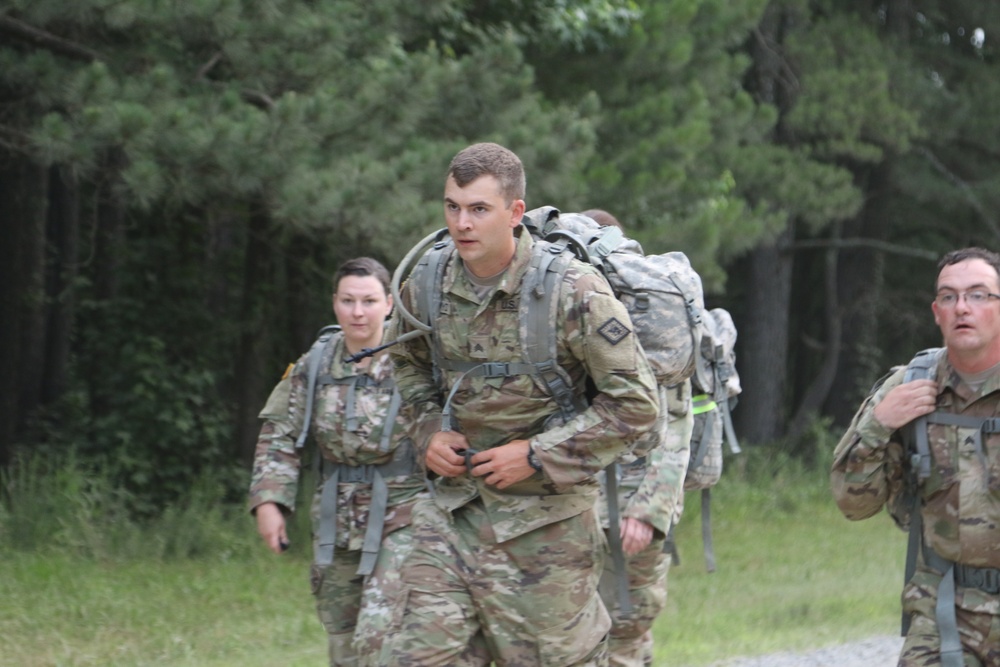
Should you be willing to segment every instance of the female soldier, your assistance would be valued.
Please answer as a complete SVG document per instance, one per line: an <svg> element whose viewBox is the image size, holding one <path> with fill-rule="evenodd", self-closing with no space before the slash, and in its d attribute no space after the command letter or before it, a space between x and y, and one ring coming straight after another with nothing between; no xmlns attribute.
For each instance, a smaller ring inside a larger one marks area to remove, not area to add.
<svg viewBox="0 0 1000 667"><path fill-rule="evenodd" d="M302 356L277 385L259 416L265 420L256 448L249 503L264 542L276 554L287 549L286 515L293 512L306 433L311 433L319 451L320 482L313 499L312 516L314 557L311 580L319 617L327 632L330 666L358 665L357 651L351 644L362 604L375 607L367 611L380 617L398 589L398 565L409 551L409 523L412 504L426 493L423 477L414 464L413 453L391 372L392 362L384 351L352 363L345 358L382 343L384 321L392 308L388 270L372 258L355 258L344 263L335 273L333 305L340 330L325 330L311 350ZM362 652L376 652L381 637L363 637Z"/></svg>

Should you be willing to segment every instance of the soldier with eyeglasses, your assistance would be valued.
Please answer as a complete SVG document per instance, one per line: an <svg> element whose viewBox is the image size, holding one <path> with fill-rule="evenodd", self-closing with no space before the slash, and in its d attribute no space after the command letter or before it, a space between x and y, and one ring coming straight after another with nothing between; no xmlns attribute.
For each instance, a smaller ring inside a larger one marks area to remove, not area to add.
<svg viewBox="0 0 1000 667"><path fill-rule="evenodd" d="M898 665L902 667L981 665L1000 666L1000 255L979 247L951 251L940 260L932 311L945 346L919 354L906 366L898 367L872 389L835 450L831 477L833 494L841 511L851 520L868 519L886 505L897 524L912 530L906 581L902 596L905 638Z"/></svg>

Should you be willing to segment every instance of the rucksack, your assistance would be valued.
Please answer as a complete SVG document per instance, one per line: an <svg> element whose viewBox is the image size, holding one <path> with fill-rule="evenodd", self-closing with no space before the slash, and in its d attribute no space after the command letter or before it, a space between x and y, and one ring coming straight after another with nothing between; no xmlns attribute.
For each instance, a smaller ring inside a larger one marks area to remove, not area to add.
<svg viewBox="0 0 1000 667"><path fill-rule="evenodd" d="M701 319L702 333L695 373L692 377L692 411L694 418L689 463L684 483L684 491L701 490L701 511L703 547L707 572L716 570L711 529L711 488L719 482L723 468L723 442L727 443L732 455L741 452L732 422L731 413L742 390L735 364L735 345L737 333L732 317L726 309L717 308L704 312Z"/></svg>
<svg viewBox="0 0 1000 667"><path fill-rule="evenodd" d="M576 251L582 258L601 269L617 296L625 305L659 383L670 386L690 377L692 385L692 409L694 420L689 464L684 483L684 490L701 490L702 537L707 571L716 570L711 530L710 489L720 480L723 463L723 442L727 443L732 453L741 453L730 414L741 388L735 365L736 328L729 312L720 308L705 310L701 280L683 253L671 252L658 255L645 255L637 241L625 238L619 226L601 226L589 217L576 213L562 214L552 206L526 212L523 222L533 235L551 241L567 238L583 246L586 252ZM682 298L687 316L688 337L670 331L656 315L676 309L678 298ZM683 371L676 372L680 358L691 357ZM676 546L671 540L670 547L674 559L679 563Z"/></svg>
<svg viewBox="0 0 1000 667"><path fill-rule="evenodd" d="M627 238L619 227L599 225L595 220L578 213L561 214L558 209L548 206L525 212L522 223L534 237L553 243L568 245L580 259L598 268L608 281L617 298L624 304L658 383L669 386L683 381L693 375L702 333L701 315L704 310L703 289L701 279L684 253L676 251L655 255L646 255L637 241ZM680 322L668 318L679 311L686 312L686 321Z"/></svg>

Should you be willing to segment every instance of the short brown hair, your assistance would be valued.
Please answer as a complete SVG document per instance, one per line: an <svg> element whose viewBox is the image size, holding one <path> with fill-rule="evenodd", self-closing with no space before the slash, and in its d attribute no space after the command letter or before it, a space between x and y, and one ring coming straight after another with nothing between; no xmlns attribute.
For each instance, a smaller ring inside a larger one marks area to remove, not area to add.
<svg viewBox="0 0 1000 667"><path fill-rule="evenodd" d="M390 293L390 275L385 266L376 260L369 257L360 257L347 260L338 267L333 276L333 290L336 294L340 281L347 276L374 276L382 285L386 295Z"/></svg>
<svg viewBox="0 0 1000 667"><path fill-rule="evenodd" d="M620 221L612 214L602 209L588 209L582 213L602 226L613 226L622 228Z"/></svg>
<svg viewBox="0 0 1000 667"><path fill-rule="evenodd" d="M500 191L508 207L515 200L524 199L526 190L526 180L523 166L517 155L508 149L495 143L477 143L467 147L453 157L446 176L452 176L459 187L463 187L483 176L493 176L499 181Z"/></svg>
<svg viewBox="0 0 1000 667"><path fill-rule="evenodd" d="M938 264L938 273L947 266L957 264L961 262L976 259L981 259L990 265L994 270L998 278L998 286L1000 286L1000 255L994 252L978 247L968 247L962 249L954 250L947 253L941 258ZM937 279L935 279L935 291L937 288Z"/></svg>

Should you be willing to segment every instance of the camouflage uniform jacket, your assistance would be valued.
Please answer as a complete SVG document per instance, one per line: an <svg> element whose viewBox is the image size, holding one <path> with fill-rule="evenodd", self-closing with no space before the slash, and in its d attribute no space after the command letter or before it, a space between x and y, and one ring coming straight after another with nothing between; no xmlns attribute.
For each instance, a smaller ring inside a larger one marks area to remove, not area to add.
<svg viewBox="0 0 1000 667"><path fill-rule="evenodd" d="M642 521L657 530L661 539L667 535L672 524L678 520L683 506L684 482L690 456L691 382L686 380L678 384L659 388L661 396L661 410L655 428L642 438L656 443L646 456L631 463L622 463L619 478L619 505L621 516ZM606 505L606 487L602 487L602 501L598 506L603 512ZM602 521L607 529L607 516Z"/></svg>
<svg viewBox="0 0 1000 667"><path fill-rule="evenodd" d="M944 559L975 567L1000 568L1000 434L985 435L980 439L975 429L929 424L928 437L933 460L930 476L923 484L921 492L924 541ZM851 520L869 518L885 504L899 525L909 525L909 508L901 501L909 467L900 431L892 431L876 420L872 411L888 392L902 382L906 367L897 368L864 402L835 450L831 479L834 496L842 512ZM937 411L980 417L1000 416L1000 373L992 375L976 393L966 386L942 353L938 361L935 376L938 382ZM977 451L976 441L981 441L981 450Z"/></svg>
<svg viewBox="0 0 1000 667"><path fill-rule="evenodd" d="M391 361L386 353L376 355L365 370L344 362L346 348L341 334L337 334L320 359L320 375L327 373L334 379L348 378L357 374L367 374L375 383L357 387L354 410L358 420L355 430L349 430L346 420L347 384L317 384L310 434L326 461L354 466L385 464L392 459L393 453L408 437L405 418L402 413L397 416L389 452L379 452L384 423L392 393ZM307 391L308 359L307 353L301 357L290 372L276 386L259 416L265 420L256 448L249 498L250 510L265 502L274 502L289 511L294 511L301 461L295 442L302 429ZM369 483L341 483L338 487L337 518L337 547L360 551L364 535L371 496ZM389 495L383 535L408 524L412 503L425 489L422 472L415 465L413 474L386 478ZM318 505L318 488L313 505Z"/></svg>
<svg viewBox="0 0 1000 667"><path fill-rule="evenodd" d="M573 260L563 276L555 321L559 365L569 374L577 396L583 396L588 375L598 391L588 408L563 425L545 424L558 410L552 396L529 375L465 379L452 400L454 421L474 449L483 450L519 439L529 439L544 471L501 491L485 484L480 478L466 474L436 481L436 502L449 512L480 496L499 542L591 509L600 490L596 474L630 448L635 439L654 425L658 412L655 380L623 305L615 298L605 279L592 267ZM522 362L518 311L521 283L529 266L534 242L522 226L519 231L515 256L496 287L481 301L467 278L456 252L449 258L442 285L441 313L432 322L446 358L465 361ZM435 380L429 339L420 337L392 348L396 380L405 401L416 411L414 439L421 462L431 436L440 429L443 395ZM401 297L411 311L415 281L411 279ZM390 322L388 336L400 334L404 324L396 314ZM459 374L442 371L445 388L449 389Z"/></svg>

